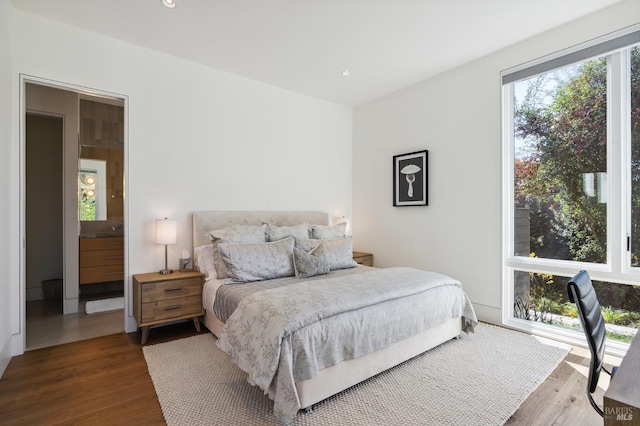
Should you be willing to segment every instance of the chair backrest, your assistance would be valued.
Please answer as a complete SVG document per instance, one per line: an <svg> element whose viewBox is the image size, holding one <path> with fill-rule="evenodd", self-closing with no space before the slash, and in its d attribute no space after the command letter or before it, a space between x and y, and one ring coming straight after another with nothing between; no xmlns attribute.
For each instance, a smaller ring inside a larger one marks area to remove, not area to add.
<svg viewBox="0 0 640 426"><path fill-rule="evenodd" d="M586 271L582 270L571 279L567 286L567 290L570 301L576 304L579 318L584 330L591 354L591 366L589 374L589 390L592 394L596 389L600 372L602 368L605 349L605 340L606 334L605 323L601 312L601 308L599 303L589 275Z"/></svg>

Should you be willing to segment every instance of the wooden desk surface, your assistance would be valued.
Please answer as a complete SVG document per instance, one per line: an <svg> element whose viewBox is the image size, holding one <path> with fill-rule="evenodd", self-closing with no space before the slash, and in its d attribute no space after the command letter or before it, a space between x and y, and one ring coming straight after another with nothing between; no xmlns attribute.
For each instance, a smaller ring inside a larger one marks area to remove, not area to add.
<svg viewBox="0 0 640 426"><path fill-rule="evenodd" d="M638 332L633 340L616 373L612 379L608 388L604 395L604 419L606 425L640 426L640 332Z"/></svg>

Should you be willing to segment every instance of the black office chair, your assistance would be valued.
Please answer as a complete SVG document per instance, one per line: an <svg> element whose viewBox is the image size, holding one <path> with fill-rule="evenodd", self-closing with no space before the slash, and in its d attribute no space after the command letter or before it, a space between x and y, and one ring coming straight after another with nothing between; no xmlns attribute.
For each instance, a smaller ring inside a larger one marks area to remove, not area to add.
<svg viewBox="0 0 640 426"><path fill-rule="evenodd" d="M601 309L594 289L591 280L587 271L582 270L572 278L567 285L567 290L570 301L576 304L579 318L584 330L591 354L589 377L587 384L587 394L590 402L594 409L603 417L603 411L596 403L593 399L592 394L596 390L599 376L602 369L611 376L616 373L617 367L614 367L611 372L605 368L603 364L603 359L605 351L605 341L606 333L604 320L601 313Z"/></svg>

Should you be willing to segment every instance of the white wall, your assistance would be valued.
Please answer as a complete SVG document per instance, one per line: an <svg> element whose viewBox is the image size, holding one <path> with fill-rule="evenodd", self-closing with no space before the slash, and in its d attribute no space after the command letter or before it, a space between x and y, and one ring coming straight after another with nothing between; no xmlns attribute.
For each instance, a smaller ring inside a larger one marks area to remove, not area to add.
<svg viewBox="0 0 640 426"><path fill-rule="evenodd" d="M630 0L604 10L362 106L354 109L353 228L358 250L373 252L376 266L408 265L443 272L461 280L481 319L497 323L501 321L502 237L501 198L501 71L636 23L640 16L640 1ZM422 149L429 149L429 207L392 207L392 156Z"/></svg>
<svg viewBox="0 0 640 426"><path fill-rule="evenodd" d="M198 210L318 210L351 216L351 135L351 109L287 91L45 19L14 9L14 72L110 92L128 96L128 156L126 188L129 274L155 271L164 267L163 247L155 245L155 219L167 216L178 221L178 244L169 247L169 267L176 268L182 248L191 250L191 212ZM14 109L18 115L18 93L14 90ZM19 162L16 148L11 160ZM19 200L12 200L12 208L17 209ZM10 143L18 146L18 138Z"/></svg>
<svg viewBox="0 0 640 426"><path fill-rule="evenodd" d="M12 254L17 246L16 241L5 236L15 235L11 231L13 225L12 220L11 210L5 207L11 204L12 185L11 174L11 164L12 156L7 154L12 152L13 148L12 130L15 123L13 118L12 89L13 81L11 44L12 18L13 12L10 0L0 0L0 151L6 154L0 156L0 205L6 206L0 209L0 235L4 236L0 240L0 296L0 350L0 377L9 363L12 352L10 340L18 322L18 309L14 309L16 297L19 291L16 276L17 268L11 266L11 262L17 260Z"/></svg>

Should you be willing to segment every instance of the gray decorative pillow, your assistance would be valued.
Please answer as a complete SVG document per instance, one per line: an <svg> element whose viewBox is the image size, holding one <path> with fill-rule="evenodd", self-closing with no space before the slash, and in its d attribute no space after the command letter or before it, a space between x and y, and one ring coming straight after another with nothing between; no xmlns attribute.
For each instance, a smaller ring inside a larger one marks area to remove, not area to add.
<svg viewBox="0 0 640 426"><path fill-rule="evenodd" d="M229 275L227 282L250 282L283 277L294 276L293 256L294 238L291 237L274 242L250 243L218 243L218 249Z"/></svg>
<svg viewBox="0 0 640 426"><path fill-rule="evenodd" d="M324 244L320 244L314 249L309 252L303 250L296 247L293 248L293 254L295 273L296 277L301 278L306 278L322 274L326 274L330 272L328 255L327 250Z"/></svg>
<svg viewBox="0 0 640 426"><path fill-rule="evenodd" d="M236 225L212 231L205 235L213 242L213 257L217 278L222 279L229 278L230 276L220 254L217 246L221 243L249 243L266 242L266 232L267 226L264 224L260 225Z"/></svg>
<svg viewBox="0 0 640 426"><path fill-rule="evenodd" d="M327 257L329 261L329 266L330 270L344 269L349 268L356 267L359 265L353 259L353 251L352 236L338 239L325 239L321 240L315 239L305 239L296 240L296 246L301 249L308 252L323 244L327 250Z"/></svg>
<svg viewBox="0 0 640 426"><path fill-rule="evenodd" d="M346 221L333 226L311 224L311 238L318 239L330 239L345 238Z"/></svg>
<svg viewBox="0 0 640 426"><path fill-rule="evenodd" d="M267 241L275 241L283 239L288 237L292 237L300 239L309 239L309 230L310 228L308 223L304 223L299 225L287 226L278 226L267 224L267 228L266 233L267 237Z"/></svg>

